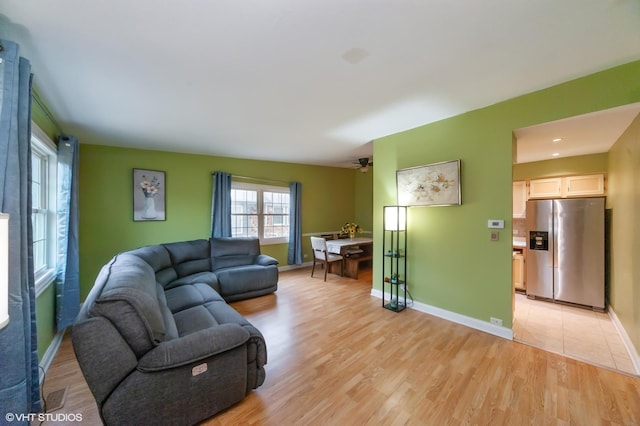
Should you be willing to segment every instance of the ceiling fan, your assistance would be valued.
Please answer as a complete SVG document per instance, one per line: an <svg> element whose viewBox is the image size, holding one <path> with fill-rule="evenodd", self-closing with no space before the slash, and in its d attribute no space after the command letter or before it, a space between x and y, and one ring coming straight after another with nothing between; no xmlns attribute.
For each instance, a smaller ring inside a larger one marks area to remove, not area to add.
<svg viewBox="0 0 640 426"><path fill-rule="evenodd" d="M366 158L359 158L356 163L354 160L353 164L357 164L359 166L357 167L362 173L366 173L369 169L370 165L372 167L374 162L370 162L368 157L364 157Z"/></svg>

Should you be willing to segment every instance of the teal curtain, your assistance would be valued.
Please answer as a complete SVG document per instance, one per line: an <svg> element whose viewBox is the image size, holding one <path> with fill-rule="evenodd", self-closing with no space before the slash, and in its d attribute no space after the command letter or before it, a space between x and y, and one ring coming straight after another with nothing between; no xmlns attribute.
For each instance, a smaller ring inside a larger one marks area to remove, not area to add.
<svg viewBox="0 0 640 426"><path fill-rule="evenodd" d="M289 187L290 191L289 233L288 256L288 264L302 264L302 249L301 216L301 183L297 182L292 182Z"/></svg>
<svg viewBox="0 0 640 426"><path fill-rule="evenodd" d="M211 237L232 237L231 218L231 193L232 175L224 172L214 172L212 186L212 228Z"/></svg>
<svg viewBox="0 0 640 426"><path fill-rule="evenodd" d="M35 304L35 289L33 263L31 215L31 152L30 142L31 128L31 92L32 78L29 61L19 56L19 45L0 39L0 211L10 214L9 233L9 324L0 331L0 423L8 420L7 414L27 414L41 411ZM14 418L11 424L30 424L26 419Z"/></svg>
<svg viewBox="0 0 640 426"><path fill-rule="evenodd" d="M56 319L57 329L59 333L72 324L80 309L79 264L78 183L78 163L79 159L78 142L74 136L66 135L61 135L58 140L57 168L57 228L58 254L56 276Z"/></svg>

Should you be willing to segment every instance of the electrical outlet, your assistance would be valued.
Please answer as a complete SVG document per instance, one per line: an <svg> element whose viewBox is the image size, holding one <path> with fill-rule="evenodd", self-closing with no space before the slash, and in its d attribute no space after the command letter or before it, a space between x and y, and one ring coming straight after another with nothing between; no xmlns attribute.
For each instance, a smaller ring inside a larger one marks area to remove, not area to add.
<svg viewBox="0 0 640 426"><path fill-rule="evenodd" d="M502 323L502 319L497 318L493 317L490 317L490 323L497 326L502 326L503 322Z"/></svg>
<svg viewBox="0 0 640 426"><path fill-rule="evenodd" d="M308 258L308 254L304 254L303 257L304 258Z"/></svg>

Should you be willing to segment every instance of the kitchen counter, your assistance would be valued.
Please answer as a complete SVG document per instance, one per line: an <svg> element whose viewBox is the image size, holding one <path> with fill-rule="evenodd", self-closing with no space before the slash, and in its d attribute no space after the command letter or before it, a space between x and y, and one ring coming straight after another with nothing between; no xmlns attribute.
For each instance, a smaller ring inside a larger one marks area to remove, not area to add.
<svg viewBox="0 0 640 426"><path fill-rule="evenodd" d="M526 243L526 237L513 237L513 244L512 242L513 248L516 248L525 249L527 244Z"/></svg>

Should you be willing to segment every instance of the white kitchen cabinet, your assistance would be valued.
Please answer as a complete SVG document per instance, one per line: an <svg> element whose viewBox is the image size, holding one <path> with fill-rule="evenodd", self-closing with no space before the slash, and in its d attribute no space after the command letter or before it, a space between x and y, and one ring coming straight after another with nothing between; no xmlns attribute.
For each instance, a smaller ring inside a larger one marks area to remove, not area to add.
<svg viewBox="0 0 640 426"><path fill-rule="evenodd" d="M534 179L530 180L529 185L529 199L544 198L558 198L562 197L562 177L556 177L554 178Z"/></svg>
<svg viewBox="0 0 640 426"><path fill-rule="evenodd" d="M605 183L604 174L600 173L598 174L568 176L564 178L564 195L567 197L596 196L605 195Z"/></svg>
<svg viewBox="0 0 640 426"><path fill-rule="evenodd" d="M526 216L527 187L527 181L514 181L513 184L513 218L525 218Z"/></svg>
<svg viewBox="0 0 640 426"><path fill-rule="evenodd" d="M606 195L605 182L605 176L602 172L597 174L577 175L539 179L532 179L529 183L529 199L554 198L568 198L592 196L602 196Z"/></svg>

